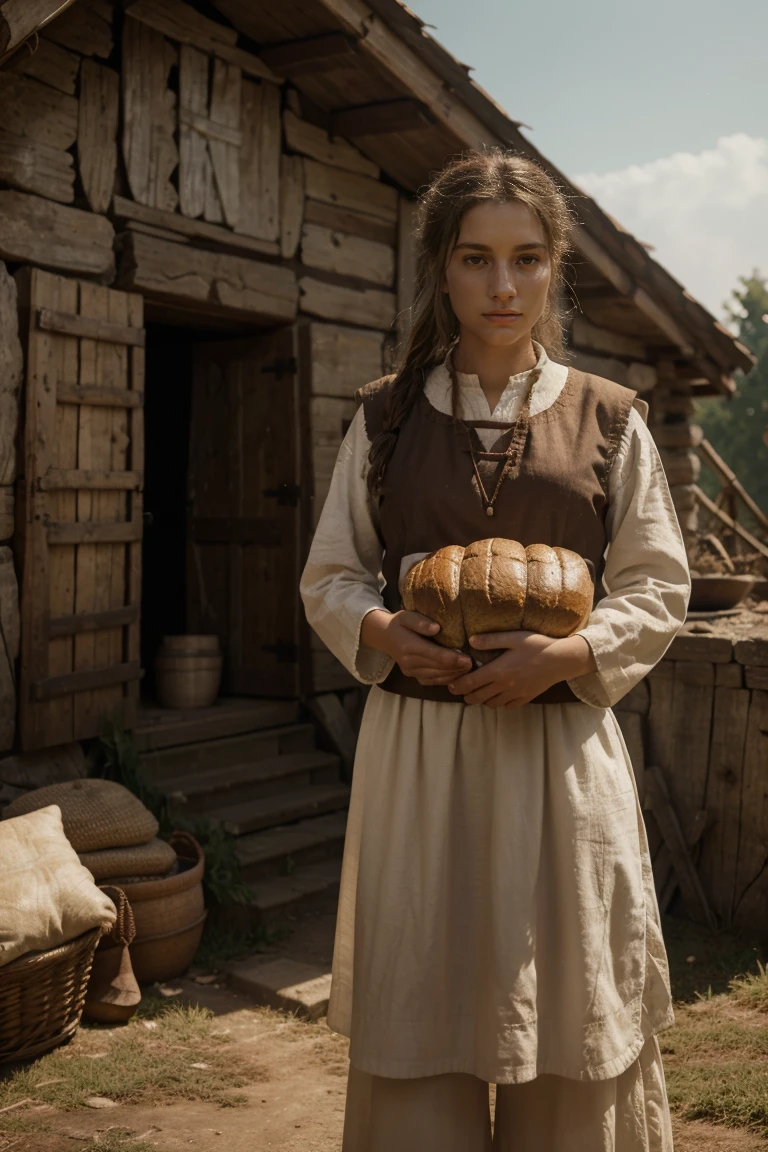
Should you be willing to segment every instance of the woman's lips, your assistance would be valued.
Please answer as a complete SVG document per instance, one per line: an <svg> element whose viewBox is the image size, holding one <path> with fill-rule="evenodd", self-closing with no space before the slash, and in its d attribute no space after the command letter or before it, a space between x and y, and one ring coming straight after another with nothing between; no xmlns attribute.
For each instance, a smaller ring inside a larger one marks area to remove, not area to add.
<svg viewBox="0 0 768 1152"><path fill-rule="evenodd" d="M521 318L522 313L512 312L490 312L482 315L492 323L499 324L505 324L512 323Z"/></svg>

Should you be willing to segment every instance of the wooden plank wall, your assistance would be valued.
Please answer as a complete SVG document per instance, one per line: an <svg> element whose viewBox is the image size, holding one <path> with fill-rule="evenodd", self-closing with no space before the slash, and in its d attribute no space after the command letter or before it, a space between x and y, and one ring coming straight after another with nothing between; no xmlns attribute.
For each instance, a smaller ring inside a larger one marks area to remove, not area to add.
<svg viewBox="0 0 768 1152"><path fill-rule="evenodd" d="M663 840L652 809L653 800L645 781L653 764L663 771L671 801L710 906L721 925L754 928L768 915L768 804L764 778L768 761L768 641L733 642L721 637L682 635L674 641L665 658L636 689L616 705L615 712L630 753L642 803L660 906L665 911L676 897L677 879L669 847ZM687 905L686 912L701 919L701 908Z"/></svg>

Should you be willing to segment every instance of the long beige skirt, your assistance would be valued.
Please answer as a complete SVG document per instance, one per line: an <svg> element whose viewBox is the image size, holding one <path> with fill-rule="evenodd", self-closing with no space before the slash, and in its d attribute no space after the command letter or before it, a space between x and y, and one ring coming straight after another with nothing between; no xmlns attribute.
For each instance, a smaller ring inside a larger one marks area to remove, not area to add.
<svg viewBox="0 0 768 1152"><path fill-rule="evenodd" d="M521 1085L498 1085L496 1092L495 1121L492 1137L488 1085L472 1075L456 1073L409 1080L375 1077L350 1066L342 1152L673 1152L673 1139L658 1040L654 1037L647 1041L636 1060L618 1078L581 1083L546 1074Z"/></svg>
<svg viewBox="0 0 768 1152"><path fill-rule="evenodd" d="M673 1023L671 995L646 836L630 760L613 712L580 704L529 705L515 711L414 700L373 688L369 694L358 744L344 853L328 1025L350 1038L350 1060L355 1069L378 1077L407 1079L462 1072L490 1084L521 1084L546 1074L578 1081L608 1081L620 1076L639 1056L647 1039Z"/></svg>

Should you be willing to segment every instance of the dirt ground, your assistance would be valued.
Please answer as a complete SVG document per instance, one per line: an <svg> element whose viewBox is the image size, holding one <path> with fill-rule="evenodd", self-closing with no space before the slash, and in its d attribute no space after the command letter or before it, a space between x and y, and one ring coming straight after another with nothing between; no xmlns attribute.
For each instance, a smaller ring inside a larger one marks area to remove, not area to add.
<svg viewBox="0 0 768 1152"><path fill-rule="evenodd" d="M258 1006L223 985L200 985L190 978L173 983L184 990L178 999L208 1007L216 1016L216 1027L229 1033L228 1051L241 1051L251 1069L251 1083L237 1092L245 1101L233 1107L190 1101L160 1105L118 1105L101 1111L84 1108L64 1112L45 1105L23 1110L34 1130L0 1140L0 1152L83 1152L87 1149L133 1152L182 1152L340 1152L348 1062L348 1040L330 1032L324 1020L312 1024ZM321 966L329 964L333 950L334 906L294 920L291 935L285 934L267 950ZM766 1140L745 1131L702 1122L684 1122L676 1115L674 1122L676 1152L757 1152L766 1148Z"/></svg>

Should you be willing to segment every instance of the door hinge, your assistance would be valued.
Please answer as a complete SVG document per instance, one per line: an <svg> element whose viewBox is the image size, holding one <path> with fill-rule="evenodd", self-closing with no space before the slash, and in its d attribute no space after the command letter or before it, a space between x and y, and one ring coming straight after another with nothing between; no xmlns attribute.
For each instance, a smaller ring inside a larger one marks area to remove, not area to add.
<svg viewBox="0 0 768 1152"><path fill-rule="evenodd" d="M284 375L294 375L297 371L298 365L295 357L279 357L271 363L261 366L261 373L273 373L276 377L280 377Z"/></svg>
<svg viewBox="0 0 768 1152"><path fill-rule="evenodd" d="M297 507L299 501L301 496L301 489L299 485L294 483L283 483L274 488L264 489L262 493L263 495L277 500L278 505L282 506Z"/></svg>
<svg viewBox="0 0 768 1152"><path fill-rule="evenodd" d="M299 648L295 643L286 641L278 641L276 644L262 645L262 650L274 654L278 663L297 663L299 658Z"/></svg>

